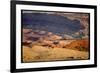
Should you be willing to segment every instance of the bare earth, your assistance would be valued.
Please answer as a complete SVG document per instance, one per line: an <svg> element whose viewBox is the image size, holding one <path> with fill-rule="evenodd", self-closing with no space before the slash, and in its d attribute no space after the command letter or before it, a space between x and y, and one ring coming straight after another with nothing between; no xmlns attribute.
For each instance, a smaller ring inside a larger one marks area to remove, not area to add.
<svg viewBox="0 0 100 73"><path fill-rule="evenodd" d="M80 51L71 49L63 48L52 48L40 46L34 45L36 46L32 46L32 48L25 46L24 45L22 50L24 51L22 51L23 55L22 59L23 57L22 61L23 59L23 62L31 62L44 61L48 61L63 60L73 60L88 59L89 57L89 52L85 51Z"/></svg>

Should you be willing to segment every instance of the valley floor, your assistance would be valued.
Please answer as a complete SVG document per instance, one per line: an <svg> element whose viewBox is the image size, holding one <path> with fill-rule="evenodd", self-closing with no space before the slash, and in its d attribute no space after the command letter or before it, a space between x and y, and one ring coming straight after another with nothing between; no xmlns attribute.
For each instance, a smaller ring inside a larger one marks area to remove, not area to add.
<svg viewBox="0 0 100 73"><path fill-rule="evenodd" d="M69 60L82 60L90 58L89 57L89 52L87 51L80 51L71 49L63 48L52 48L40 46L38 46L36 45L31 47L23 46L22 51L23 49L22 54L22 60L24 63L31 62L38 62L42 61L42 62L47 61L51 61L62 60L66 60L64 61Z"/></svg>

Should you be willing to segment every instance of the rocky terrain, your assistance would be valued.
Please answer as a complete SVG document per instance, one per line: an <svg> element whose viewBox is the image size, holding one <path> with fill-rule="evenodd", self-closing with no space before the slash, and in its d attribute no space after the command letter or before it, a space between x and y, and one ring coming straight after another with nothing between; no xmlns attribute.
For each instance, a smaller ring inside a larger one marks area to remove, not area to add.
<svg viewBox="0 0 100 73"><path fill-rule="evenodd" d="M68 39L66 35L66 38L64 37L59 36L52 33L53 32L42 31L30 29L23 29L23 39L22 43L23 47L22 50L23 48L23 62L27 62L42 61L51 61L55 60L53 61L58 60L73 60L84 59L88 59L89 57L89 44L88 39L69 39L69 36Z"/></svg>
<svg viewBox="0 0 100 73"><path fill-rule="evenodd" d="M89 24L89 15L84 13L83 14L79 13L50 13L44 12L46 13L23 13L22 18L23 23L22 34L22 62L31 62L48 61L65 60L84 60L89 58L89 49L90 51L89 44L89 36L88 38L89 30L88 32Z"/></svg>

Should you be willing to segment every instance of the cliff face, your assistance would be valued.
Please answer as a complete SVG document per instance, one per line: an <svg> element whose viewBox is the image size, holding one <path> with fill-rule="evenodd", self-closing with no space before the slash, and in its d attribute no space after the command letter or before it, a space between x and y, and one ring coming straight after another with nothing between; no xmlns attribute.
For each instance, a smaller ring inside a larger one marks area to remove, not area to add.
<svg viewBox="0 0 100 73"><path fill-rule="evenodd" d="M56 35L51 32L43 31L35 30L27 29L23 29L23 44L24 42L23 46L24 45L26 41L27 45L29 43L35 45L40 45L45 47L58 48L67 48L71 49L82 50L83 48L84 51L88 51L89 47L89 40L87 39L69 39L69 36L68 39L66 35L66 38L64 38L61 36Z"/></svg>

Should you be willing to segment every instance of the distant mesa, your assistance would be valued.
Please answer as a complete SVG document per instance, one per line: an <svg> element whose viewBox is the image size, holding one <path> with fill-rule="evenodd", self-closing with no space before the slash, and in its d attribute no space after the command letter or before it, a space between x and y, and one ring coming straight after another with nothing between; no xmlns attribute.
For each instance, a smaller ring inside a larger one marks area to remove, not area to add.
<svg viewBox="0 0 100 73"><path fill-rule="evenodd" d="M23 29L23 32L26 33L32 32L32 29Z"/></svg>
<svg viewBox="0 0 100 73"><path fill-rule="evenodd" d="M39 31L39 29L37 33L37 29L35 33L35 30L33 30L25 29L29 32L31 33L24 34L26 33L26 32L24 28L23 27L24 32L23 30L23 45L28 46L29 44L29 48L32 43L37 43L37 44L45 47L48 46L46 47L56 48L54 47L60 48L64 48L73 49L77 50L88 51L89 46L89 42L88 39L80 39L76 40L71 37L68 35L63 35L63 37L61 36L57 36L59 35L54 34L51 32L43 31ZM68 40L68 39L72 39L73 40ZM33 35L31 34L34 33ZM41 44L38 44L39 43Z"/></svg>
<svg viewBox="0 0 100 73"><path fill-rule="evenodd" d="M41 35L45 35L46 33L46 31L41 31L37 34Z"/></svg>

